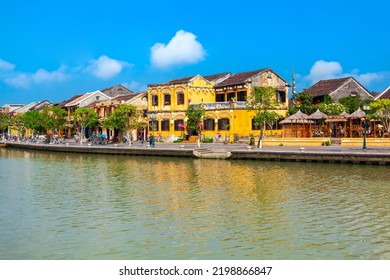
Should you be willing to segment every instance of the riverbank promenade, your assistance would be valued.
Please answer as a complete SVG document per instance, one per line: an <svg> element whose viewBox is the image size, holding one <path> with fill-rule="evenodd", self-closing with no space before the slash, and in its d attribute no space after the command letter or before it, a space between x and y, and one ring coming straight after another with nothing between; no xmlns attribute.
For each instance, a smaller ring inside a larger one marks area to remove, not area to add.
<svg viewBox="0 0 390 280"><path fill-rule="evenodd" d="M243 144L202 143L200 147L192 143L167 143L157 142L154 147L150 147L147 143L141 144L137 142L131 145L125 143L119 144L96 145L89 143L80 144L73 141L56 144L50 144L7 141L9 142L2 142L2 147L10 148L56 152L85 153L121 155L148 156L166 156L217 159L243 159L260 160L283 161L321 162L336 163L371 164L390 164L390 147L369 147L365 150L360 147L349 147L337 145L325 146L267 146L260 148Z"/></svg>

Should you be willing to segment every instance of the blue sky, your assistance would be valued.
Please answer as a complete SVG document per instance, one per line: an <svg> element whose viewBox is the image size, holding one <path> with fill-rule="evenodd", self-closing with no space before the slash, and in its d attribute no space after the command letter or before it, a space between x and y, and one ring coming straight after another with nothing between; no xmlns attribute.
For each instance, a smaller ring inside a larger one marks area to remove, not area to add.
<svg viewBox="0 0 390 280"><path fill-rule="evenodd" d="M270 67L287 81L291 83L291 72L294 67L298 92L322 79L353 76L370 91L380 92L390 86L390 43L389 36L390 24L388 18L389 5L386 0L356 1L331 0L325 1L210 1L136 1L114 0L109 1L57 0L15 0L0 2L0 106L6 103L25 103L44 100L58 102L79 94L121 84L134 91L146 89L147 85L196 74L209 75L224 72L236 73Z"/></svg>

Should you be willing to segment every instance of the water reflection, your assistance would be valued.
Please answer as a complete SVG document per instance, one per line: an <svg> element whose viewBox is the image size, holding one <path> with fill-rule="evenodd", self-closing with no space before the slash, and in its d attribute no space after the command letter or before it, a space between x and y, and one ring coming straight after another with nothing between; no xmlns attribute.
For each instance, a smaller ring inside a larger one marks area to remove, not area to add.
<svg viewBox="0 0 390 280"><path fill-rule="evenodd" d="M389 167L335 164L211 160L42 153L0 149L0 222L2 229L0 240L0 257L6 259L362 259L390 259L390 234Z"/></svg>

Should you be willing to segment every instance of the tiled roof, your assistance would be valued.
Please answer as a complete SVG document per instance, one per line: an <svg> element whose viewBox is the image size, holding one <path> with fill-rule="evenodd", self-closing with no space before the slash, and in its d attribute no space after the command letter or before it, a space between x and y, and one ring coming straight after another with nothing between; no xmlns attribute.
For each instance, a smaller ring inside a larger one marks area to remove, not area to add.
<svg viewBox="0 0 390 280"><path fill-rule="evenodd" d="M321 80L309 88L307 90L308 94L313 97L322 96L328 95L337 89L342 85L348 80L352 77L344 77L346 78L333 79L325 80Z"/></svg>
<svg viewBox="0 0 390 280"><path fill-rule="evenodd" d="M133 94L121 95L120 95L116 97L113 99L111 100L114 101L127 101L133 98L139 94L135 93L131 93Z"/></svg>
<svg viewBox="0 0 390 280"><path fill-rule="evenodd" d="M112 87L111 87L101 90L104 94L110 97L115 97L119 95L127 95L133 93L132 91L121 85L117 85Z"/></svg>
<svg viewBox="0 0 390 280"><path fill-rule="evenodd" d="M81 101L89 97L93 94L95 93L87 93L85 94L84 94L73 100L65 105L65 107L69 107L78 105Z"/></svg>
<svg viewBox="0 0 390 280"><path fill-rule="evenodd" d="M224 73L216 74L212 75L204 76L205 79L211 82L212 81L216 81L227 76L228 75L230 75L230 72L226 72Z"/></svg>
<svg viewBox="0 0 390 280"><path fill-rule="evenodd" d="M54 105L50 102L51 101L45 100L43 101L42 101L37 104L31 108L30 107L30 111L36 111L34 110L40 111L47 107Z"/></svg>
<svg viewBox="0 0 390 280"><path fill-rule="evenodd" d="M152 84L148 85L151 86L159 86L177 84L184 84L188 83L194 78L199 75L191 75L193 76L189 76L181 78L174 79L164 83ZM222 78L227 75L231 73L228 72L224 72L226 73L215 74L213 75L203 76L205 79L211 82L211 81L215 81Z"/></svg>
<svg viewBox="0 0 390 280"><path fill-rule="evenodd" d="M54 105L58 106L62 108L63 107L65 107L65 105L82 96L82 94L78 94L67 100L65 100L57 104Z"/></svg>
<svg viewBox="0 0 390 280"><path fill-rule="evenodd" d="M238 73L231 76L217 85L216 87L222 87L227 86L238 85L246 83L248 79L254 76L267 70L269 70L269 68L265 68L261 69L247 72Z"/></svg>
<svg viewBox="0 0 390 280"><path fill-rule="evenodd" d="M196 77L198 75L193 75L195 76L190 76L182 78L180 78L172 80L169 81L168 84L180 84L187 83L192 79Z"/></svg>
<svg viewBox="0 0 390 280"><path fill-rule="evenodd" d="M390 99L390 85L389 87L376 97L375 99Z"/></svg>
<svg viewBox="0 0 390 280"><path fill-rule="evenodd" d="M162 83L150 84L148 85L151 86L162 86L166 85L177 84L188 83L191 79L195 77L196 75L192 76L188 76L188 77L174 79L167 82Z"/></svg>

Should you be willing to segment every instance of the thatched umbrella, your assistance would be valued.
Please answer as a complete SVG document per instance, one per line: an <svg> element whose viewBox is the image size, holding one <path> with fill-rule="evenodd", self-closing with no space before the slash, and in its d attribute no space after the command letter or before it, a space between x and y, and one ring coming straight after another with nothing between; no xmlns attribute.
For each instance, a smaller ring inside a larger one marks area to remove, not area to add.
<svg viewBox="0 0 390 280"><path fill-rule="evenodd" d="M321 112L318 108L317 111L310 115L308 118L314 120L315 124L315 127L317 127L317 120L324 120L328 117L325 113ZM319 134L322 134L322 131L319 131ZM312 137L312 132L311 135Z"/></svg>
<svg viewBox="0 0 390 280"><path fill-rule="evenodd" d="M308 119L315 119L313 120L325 119L329 116L327 115L319 110L320 109L316 109L318 110L309 116L308 115Z"/></svg>
<svg viewBox="0 0 390 280"><path fill-rule="evenodd" d="M358 119L364 118L366 115L364 111L362 111L359 107L358 110L357 110L350 115L349 114L349 118Z"/></svg>
<svg viewBox="0 0 390 280"><path fill-rule="evenodd" d="M358 110L357 110L351 114L349 116L351 133L350 136L352 137L353 135L354 130L358 135L360 137L362 132L361 125L361 119L365 117L366 116L365 112L358 108ZM360 124L358 127L354 126L353 127L352 121L353 123L353 119L358 119Z"/></svg>
<svg viewBox="0 0 390 280"><path fill-rule="evenodd" d="M292 127L292 124L298 124L302 123L304 128L304 124L306 123L310 123L313 122L309 120L309 116L307 114L303 113L299 110L296 113L288 117L287 118L280 122L280 124L284 125L285 124L290 124ZM297 138L298 129L296 131L296 136Z"/></svg>
<svg viewBox="0 0 390 280"><path fill-rule="evenodd" d="M339 115L346 117L344 118L349 118L350 115L344 111Z"/></svg>

